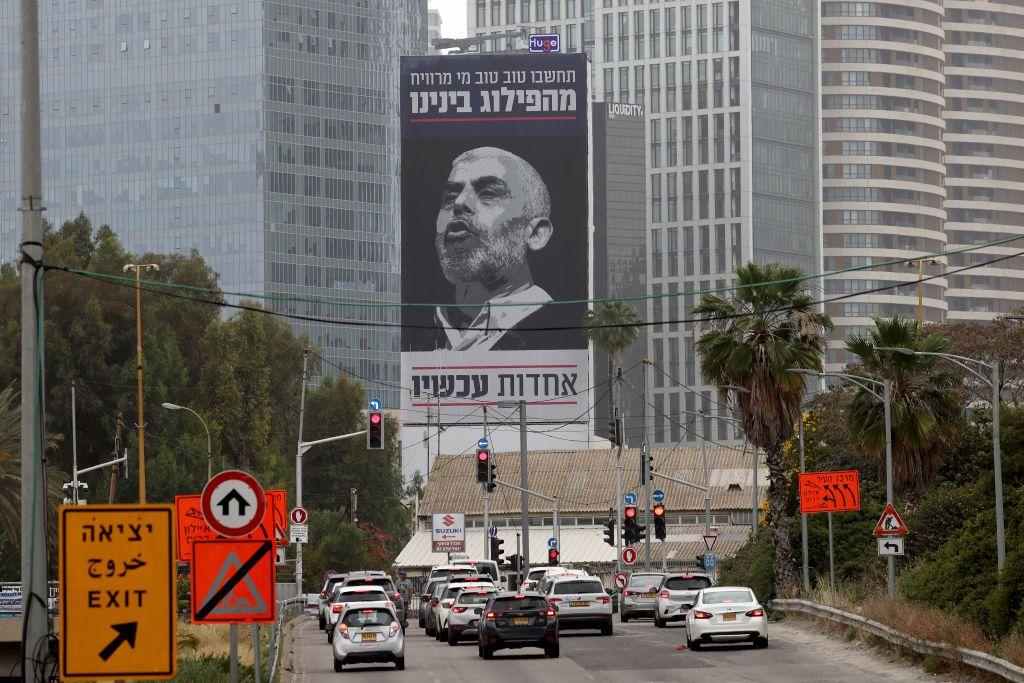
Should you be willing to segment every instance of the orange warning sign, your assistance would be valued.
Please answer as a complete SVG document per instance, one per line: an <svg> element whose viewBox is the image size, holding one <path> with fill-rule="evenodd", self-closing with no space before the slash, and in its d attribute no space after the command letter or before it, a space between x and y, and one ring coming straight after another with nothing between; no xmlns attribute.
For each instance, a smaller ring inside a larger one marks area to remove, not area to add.
<svg viewBox="0 0 1024 683"><path fill-rule="evenodd" d="M195 541L216 539L220 536L210 528L203 516L199 494L181 495L175 497L177 532L177 558L179 562L190 562L192 558L192 546ZM285 490L266 490L266 512L259 528L244 538L251 539L274 539L277 544L288 545L287 498Z"/></svg>
<svg viewBox="0 0 1024 683"><path fill-rule="evenodd" d="M799 474L800 512L806 514L813 513L849 511L860 511L859 473L857 470L804 473Z"/></svg>
<svg viewBox="0 0 1024 683"><path fill-rule="evenodd" d="M275 619L275 563L274 544L272 540L253 540L226 539L222 540L202 540L194 542L191 572L191 602L193 623L272 623Z"/></svg>
<svg viewBox="0 0 1024 683"><path fill-rule="evenodd" d="M891 503L887 503L886 507L876 525L873 531L873 535L878 536L906 536L910 531Z"/></svg>

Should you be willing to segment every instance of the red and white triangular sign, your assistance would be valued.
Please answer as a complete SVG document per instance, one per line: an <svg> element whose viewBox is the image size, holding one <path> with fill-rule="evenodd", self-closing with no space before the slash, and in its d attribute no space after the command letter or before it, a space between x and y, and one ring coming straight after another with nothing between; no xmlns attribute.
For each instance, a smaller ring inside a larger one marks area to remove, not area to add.
<svg viewBox="0 0 1024 683"><path fill-rule="evenodd" d="M712 535L704 535L703 538L706 548L709 552L714 550L715 545L718 537L717 533Z"/></svg>
<svg viewBox="0 0 1024 683"><path fill-rule="evenodd" d="M878 536L903 536L909 533L908 528L891 503L885 506L886 507L875 527L873 531L873 535Z"/></svg>

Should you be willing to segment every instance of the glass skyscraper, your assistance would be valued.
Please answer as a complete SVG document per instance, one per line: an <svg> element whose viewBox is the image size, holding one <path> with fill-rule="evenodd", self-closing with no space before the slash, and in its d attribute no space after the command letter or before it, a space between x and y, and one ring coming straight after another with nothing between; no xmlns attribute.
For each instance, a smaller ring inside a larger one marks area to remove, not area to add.
<svg viewBox="0 0 1024 683"><path fill-rule="evenodd" d="M96 225L109 224L132 252L198 250L219 274L222 289L246 293L315 298L320 302L274 303L278 311L339 320L398 320L392 311L359 304L398 302L398 56L426 50L426 0L212 0L169 3L153 0L40 0L44 196L47 219L57 224L84 211ZM19 177L19 3L0 3L0 254L4 262L17 258ZM362 377L386 405L398 406L397 391L381 389L375 382L398 383L398 329L295 322L334 363Z"/></svg>

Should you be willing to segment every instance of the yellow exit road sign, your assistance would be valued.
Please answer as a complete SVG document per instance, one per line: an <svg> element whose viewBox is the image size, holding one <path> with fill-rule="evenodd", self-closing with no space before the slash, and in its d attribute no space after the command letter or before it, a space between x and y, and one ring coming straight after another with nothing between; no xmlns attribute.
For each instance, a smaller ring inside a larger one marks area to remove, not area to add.
<svg viewBox="0 0 1024 683"><path fill-rule="evenodd" d="M99 506L63 506L59 508L60 526L59 551L60 577L60 677L64 680L138 679L167 679L176 676L176 651L175 530L174 507L169 505L103 505Z"/></svg>

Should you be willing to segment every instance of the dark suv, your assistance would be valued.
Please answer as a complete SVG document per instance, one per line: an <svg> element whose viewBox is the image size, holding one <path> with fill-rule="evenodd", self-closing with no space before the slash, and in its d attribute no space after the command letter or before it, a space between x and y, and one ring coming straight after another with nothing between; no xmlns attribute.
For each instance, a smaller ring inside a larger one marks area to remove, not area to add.
<svg viewBox="0 0 1024 683"><path fill-rule="evenodd" d="M351 572L341 585L345 587L368 586L381 586L394 604L396 613L399 619L400 625L404 630L408 625L405 600L397 590L391 577L380 571Z"/></svg>
<svg viewBox="0 0 1024 683"><path fill-rule="evenodd" d="M491 659L495 651L502 649L529 647L542 647L548 657L555 658L559 657L559 633L557 615L544 596L536 592L515 593L511 592L499 592L487 601L478 632L478 655L485 659Z"/></svg>

